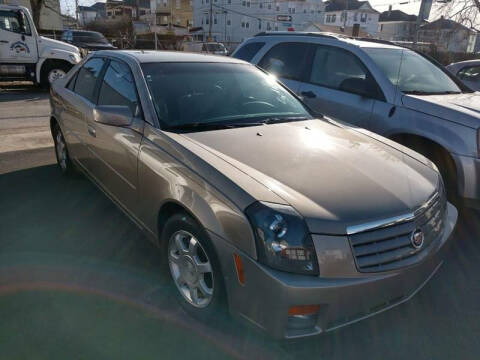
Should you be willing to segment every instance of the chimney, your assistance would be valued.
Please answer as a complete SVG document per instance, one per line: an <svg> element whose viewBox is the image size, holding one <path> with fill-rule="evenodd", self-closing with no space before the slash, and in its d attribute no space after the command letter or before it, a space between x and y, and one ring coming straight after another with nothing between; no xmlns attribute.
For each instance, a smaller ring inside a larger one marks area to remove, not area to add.
<svg viewBox="0 0 480 360"><path fill-rule="evenodd" d="M392 10L392 6L390 3L388 10L387 17L391 17L390 16Z"/></svg>

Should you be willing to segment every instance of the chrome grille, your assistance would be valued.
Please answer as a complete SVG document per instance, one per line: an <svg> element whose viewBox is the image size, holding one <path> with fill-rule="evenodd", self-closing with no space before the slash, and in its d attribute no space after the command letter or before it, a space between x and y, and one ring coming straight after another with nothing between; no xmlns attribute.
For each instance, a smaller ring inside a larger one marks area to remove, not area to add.
<svg viewBox="0 0 480 360"><path fill-rule="evenodd" d="M432 244L439 239L443 232L446 207L446 200L444 192L441 191L430 198L426 204L412 214L408 220L403 222L384 227L349 235L349 240L351 244L357 267L362 272L373 272L386 271L395 269L416 263L422 259ZM423 230L424 238L423 246L419 249L414 248L411 242L411 234L417 229Z"/></svg>

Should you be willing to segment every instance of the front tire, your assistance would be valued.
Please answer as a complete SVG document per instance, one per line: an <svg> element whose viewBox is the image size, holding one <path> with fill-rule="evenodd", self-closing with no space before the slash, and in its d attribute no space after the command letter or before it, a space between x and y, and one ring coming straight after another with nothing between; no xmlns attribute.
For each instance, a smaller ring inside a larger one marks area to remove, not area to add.
<svg viewBox="0 0 480 360"><path fill-rule="evenodd" d="M72 65L66 62L60 61L50 61L42 66L40 80L40 84L42 88L48 89L51 85L56 79L64 77L68 72L71 69Z"/></svg>
<svg viewBox="0 0 480 360"><path fill-rule="evenodd" d="M187 214L178 213L172 216L165 224L162 235L166 271L170 273L172 281L172 287L176 298L184 310L192 316L203 321L208 321L218 316L222 312L225 300L223 278L217 257L206 232Z"/></svg>

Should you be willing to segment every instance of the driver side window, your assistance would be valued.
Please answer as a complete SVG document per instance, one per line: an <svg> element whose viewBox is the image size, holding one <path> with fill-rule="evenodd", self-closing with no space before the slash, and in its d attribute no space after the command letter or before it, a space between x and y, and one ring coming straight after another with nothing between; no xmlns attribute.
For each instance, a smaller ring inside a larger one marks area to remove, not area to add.
<svg viewBox="0 0 480 360"><path fill-rule="evenodd" d="M379 98L379 91L375 81L361 61L353 54L345 50L329 46L320 46L316 48L312 64L312 68L310 76L310 83L336 90L363 95L372 98Z"/></svg>
<svg viewBox="0 0 480 360"><path fill-rule="evenodd" d="M22 33L21 25L20 14L19 12L11 11L0 11L0 29L16 33Z"/></svg>

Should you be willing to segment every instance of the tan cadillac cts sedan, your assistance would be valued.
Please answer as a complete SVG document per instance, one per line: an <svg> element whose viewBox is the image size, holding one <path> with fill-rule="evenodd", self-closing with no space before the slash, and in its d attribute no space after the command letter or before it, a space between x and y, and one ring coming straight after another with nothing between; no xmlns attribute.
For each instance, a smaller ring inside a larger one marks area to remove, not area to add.
<svg viewBox="0 0 480 360"><path fill-rule="evenodd" d="M325 333L384 311L411 298L439 269L457 219L457 210L446 201L443 183L434 165L421 155L372 133L312 113L303 103L273 77L247 63L232 58L172 52L126 51L100 51L92 54L53 84L51 91L51 128L60 170L66 174L79 169L104 191L158 246L179 301L190 314L205 321L214 318L226 307L232 314L277 338L292 338Z"/></svg>

